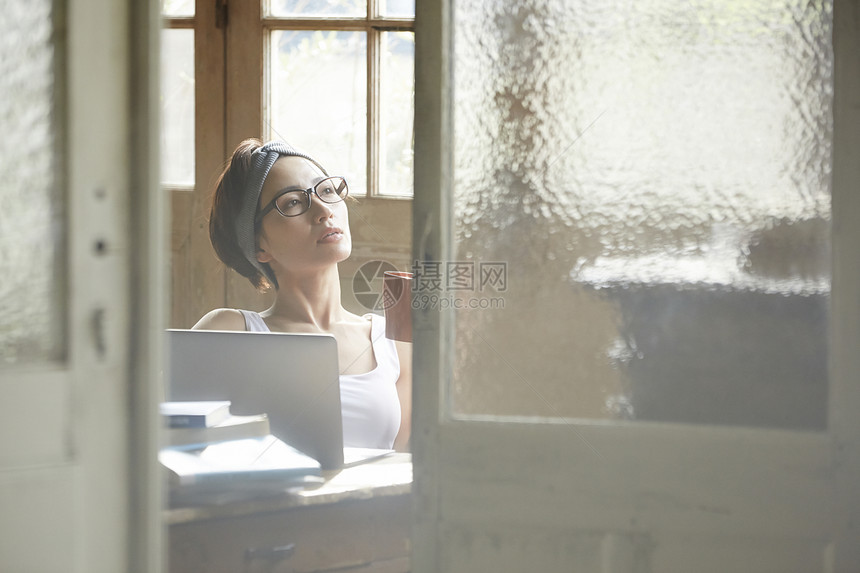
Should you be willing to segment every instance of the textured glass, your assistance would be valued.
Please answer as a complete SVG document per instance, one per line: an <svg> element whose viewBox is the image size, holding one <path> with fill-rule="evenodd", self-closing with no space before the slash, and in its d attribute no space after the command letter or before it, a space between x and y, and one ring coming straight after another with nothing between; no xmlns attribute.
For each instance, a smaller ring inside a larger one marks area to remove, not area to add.
<svg viewBox="0 0 860 573"><path fill-rule="evenodd" d="M161 136L161 177L163 185L193 186L195 181L195 92L194 69L194 29L163 29L161 33L161 119L162 123Z"/></svg>
<svg viewBox="0 0 860 573"><path fill-rule="evenodd" d="M161 0L161 7L162 15L166 17L190 17L195 15L195 0Z"/></svg>
<svg viewBox="0 0 860 573"><path fill-rule="evenodd" d="M413 155L414 77L414 32L383 32L381 36L381 81L380 104L381 152L380 193L386 195L412 196L413 184Z"/></svg>
<svg viewBox="0 0 860 573"><path fill-rule="evenodd" d="M345 175L350 187L350 194L356 196L366 193L366 84L366 34L358 32L311 31L275 31L271 33L270 104L271 137L281 139L312 155L325 166L330 175Z"/></svg>
<svg viewBox="0 0 860 573"><path fill-rule="evenodd" d="M831 3L812 0L603 2L530 0L522 2L463 1L454 6L454 191L456 260L435 269L416 269L443 281L419 283L418 304L433 304L430 290L442 290L435 304L462 307L456 316L456 357L449 397L454 414L606 418L796 428L826 428L832 102ZM471 263L475 281L462 281Z"/></svg>
<svg viewBox="0 0 860 573"><path fill-rule="evenodd" d="M382 4L384 16L392 17L411 18L415 18L415 0L386 0Z"/></svg>
<svg viewBox="0 0 860 573"><path fill-rule="evenodd" d="M330 17L334 16L341 17L361 17L366 16L367 8L367 2L362 0L271 0L270 7L270 15L277 17L308 17L323 16Z"/></svg>
<svg viewBox="0 0 860 573"><path fill-rule="evenodd" d="M63 335L64 327L65 275L63 268L65 236L62 162L59 151L62 137L55 99L57 64L62 55L54 37L52 1L6 2L0 12L0 127L3 135L0 139L0 317L0 366L60 360L64 353Z"/></svg>

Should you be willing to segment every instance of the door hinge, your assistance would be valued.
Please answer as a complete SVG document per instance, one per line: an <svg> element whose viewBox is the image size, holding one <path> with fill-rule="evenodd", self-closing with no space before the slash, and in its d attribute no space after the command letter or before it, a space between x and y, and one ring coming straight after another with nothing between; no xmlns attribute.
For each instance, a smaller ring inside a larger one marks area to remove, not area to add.
<svg viewBox="0 0 860 573"><path fill-rule="evenodd" d="M227 0L215 0L215 25L217 29L222 29L226 28L227 24L228 11L227 10Z"/></svg>

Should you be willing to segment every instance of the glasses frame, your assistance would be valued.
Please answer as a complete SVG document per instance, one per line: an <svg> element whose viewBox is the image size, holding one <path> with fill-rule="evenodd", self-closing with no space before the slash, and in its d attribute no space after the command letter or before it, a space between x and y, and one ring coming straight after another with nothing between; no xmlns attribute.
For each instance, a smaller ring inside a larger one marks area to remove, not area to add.
<svg viewBox="0 0 860 573"><path fill-rule="evenodd" d="M316 183L313 187L305 189L296 189L294 188L286 189L277 194L267 205L258 212L255 219L255 226L259 226L263 217L271 211L276 210L282 217L296 217L304 214L309 211L313 200L312 195L315 195L322 202L326 204L335 204L344 200L349 195L349 185L345 177L341 176L331 176L323 179ZM278 199L286 193L303 192L308 196L306 207L302 212L291 215L287 215L281 211L277 204ZM325 199L317 192L317 188L321 185L334 179L339 179L343 181L344 185L344 191L342 195L338 195L336 200L330 201Z"/></svg>

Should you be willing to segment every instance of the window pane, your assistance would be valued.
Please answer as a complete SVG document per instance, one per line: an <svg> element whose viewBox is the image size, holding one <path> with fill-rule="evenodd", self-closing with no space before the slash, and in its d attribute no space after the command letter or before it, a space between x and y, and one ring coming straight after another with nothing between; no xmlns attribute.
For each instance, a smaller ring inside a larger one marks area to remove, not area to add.
<svg viewBox="0 0 860 573"><path fill-rule="evenodd" d="M195 0L162 0L162 15L169 17L187 17L194 16L195 12Z"/></svg>
<svg viewBox="0 0 860 573"><path fill-rule="evenodd" d="M3 135L0 142L0 295L0 367L17 364L61 360L64 354L65 294L64 246L66 239L63 162L59 152L62 140L62 125L54 95L61 86L57 85L55 68L62 57L59 46L54 44L51 0L40 0L26 3L6 3L0 17L0 55L0 125Z"/></svg>
<svg viewBox="0 0 860 573"><path fill-rule="evenodd" d="M274 31L271 35L271 85L270 90L271 138L281 139L312 155L332 174L343 175L349 181L351 195L366 194L366 35L360 32L311 31Z"/></svg>
<svg viewBox="0 0 860 573"><path fill-rule="evenodd" d="M563 416L802 428L826 428L829 272L832 63L830 3L783 0L750 3L710 0L693 4L664 0L635 3L537 0L526 4L474 1L456 3L454 81L456 262L474 264L475 283L467 290L444 292L474 307L457 313L456 359L450 396L455 414ZM504 308L485 308L498 296Z"/></svg>
<svg viewBox="0 0 860 573"><path fill-rule="evenodd" d="M323 16L356 17L366 17L367 7L367 0L271 0L270 8L272 17L300 17Z"/></svg>
<svg viewBox="0 0 860 573"><path fill-rule="evenodd" d="M392 17L415 18L415 0L386 0L383 4L383 15L386 16Z"/></svg>
<svg viewBox="0 0 860 573"><path fill-rule="evenodd" d="M195 179L195 149L194 144L195 130L194 31L190 29L166 29L161 31L161 89L162 111L161 148L161 176L163 185L193 186Z"/></svg>
<svg viewBox="0 0 860 573"><path fill-rule="evenodd" d="M381 122L381 157L380 190L382 194L408 196L412 196L413 178L413 126L414 104L414 32L386 32L381 35L381 89L380 100Z"/></svg>

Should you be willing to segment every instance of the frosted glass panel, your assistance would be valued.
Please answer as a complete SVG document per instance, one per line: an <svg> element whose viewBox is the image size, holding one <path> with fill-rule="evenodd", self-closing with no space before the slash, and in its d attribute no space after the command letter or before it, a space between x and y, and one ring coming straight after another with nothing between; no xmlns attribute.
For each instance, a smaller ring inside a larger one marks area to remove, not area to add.
<svg viewBox="0 0 860 573"><path fill-rule="evenodd" d="M521 3L469 1L454 4L454 162L455 258L424 274L438 273L439 306L458 303L454 371L449 394L453 413L460 415L509 415L626 419L795 428L826 427L830 222L830 181L832 69L830 2L798 1L573 1L529 0ZM475 282L464 289L452 290L452 269L470 268ZM495 264L498 281L481 272Z"/></svg>
<svg viewBox="0 0 860 573"><path fill-rule="evenodd" d="M332 174L345 176L349 183L351 195L366 194L366 101L367 85L366 74L367 60L366 35L360 32L310 31L273 31L271 35L270 137L282 139L315 157Z"/></svg>
<svg viewBox="0 0 860 573"><path fill-rule="evenodd" d="M52 1L6 2L0 14L0 118L0 218L0 326L0 367L29 363L61 360L63 356L64 303L65 283L62 264L65 239L62 164L58 149L62 140L55 98L55 67L61 55L54 43Z"/></svg>

